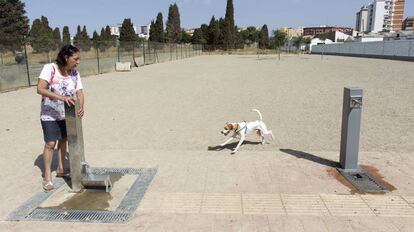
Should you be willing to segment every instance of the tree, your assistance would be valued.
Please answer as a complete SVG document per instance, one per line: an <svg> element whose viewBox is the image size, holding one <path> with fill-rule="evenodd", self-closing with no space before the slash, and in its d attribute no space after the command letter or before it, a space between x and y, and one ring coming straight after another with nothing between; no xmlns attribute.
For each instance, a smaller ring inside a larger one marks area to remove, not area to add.
<svg viewBox="0 0 414 232"><path fill-rule="evenodd" d="M52 28L49 27L48 19L42 15L40 19L34 19L33 24L29 34L30 40L30 42L35 52L47 52L51 51L55 46L56 48L53 36L53 32Z"/></svg>
<svg viewBox="0 0 414 232"><path fill-rule="evenodd" d="M211 17L210 23L208 27L208 31L207 44L211 46L209 47L212 49L216 49L217 46L219 41L219 33L220 35L219 24L217 20L216 20L214 16Z"/></svg>
<svg viewBox="0 0 414 232"><path fill-rule="evenodd" d="M57 26L53 31L54 48L55 49L60 49L62 46L62 42L61 37L60 30Z"/></svg>
<svg viewBox="0 0 414 232"><path fill-rule="evenodd" d="M97 30L94 30L92 39L94 48L99 48L100 42L100 38L97 32L95 31Z"/></svg>
<svg viewBox="0 0 414 232"><path fill-rule="evenodd" d="M309 37L303 37L303 43L307 45L309 45L311 42L311 38Z"/></svg>
<svg viewBox="0 0 414 232"><path fill-rule="evenodd" d="M243 49L244 47L244 43L241 37L241 33L240 33L238 28L236 26L235 33L236 33L235 36L235 48L238 49Z"/></svg>
<svg viewBox="0 0 414 232"><path fill-rule="evenodd" d="M74 37L73 39L74 41L74 45L79 47L79 49L82 42L81 28L79 24L77 27L77 32Z"/></svg>
<svg viewBox="0 0 414 232"><path fill-rule="evenodd" d="M196 28L198 29L195 29L193 34L191 42L194 44L205 44L206 42L206 40L204 39L202 30L200 28Z"/></svg>
<svg viewBox="0 0 414 232"><path fill-rule="evenodd" d="M226 50L229 49L228 44L225 40L229 38L225 36L229 35L228 34L227 27L227 21L225 19L221 18L218 20L219 30L219 34L218 38L217 45L221 46L222 48Z"/></svg>
<svg viewBox="0 0 414 232"><path fill-rule="evenodd" d="M62 41L63 45L67 45L72 43L71 42L69 30L68 26L64 26L63 28L62 35L63 33L62 37Z"/></svg>
<svg viewBox="0 0 414 232"><path fill-rule="evenodd" d="M202 24L200 27L200 28L202 35L202 36L205 41L204 45L205 43L206 45L209 35L209 26L206 24Z"/></svg>
<svg viewBox="0 0 414 232"><path fill-rule="evenodd" d="M25 4L18 0L0 0L0 52L9 51L13 52L20 51L25 41L25 37L28 35L29 29L29 21L26 15Z"/></svg>
<svg viewBox="0 0 414 232"><path fill-rule="evenodd" d="M225 49L230 49L234 48L235 40L235 28L234 13L233 0L227 0L227 2L225 18L223 25L223 36Z"/></svg>
<svg viewBox="0 0 414 232"><path fill-rule="evenodd" d="M161 12L159 12L156 19L155 24L156 35L157 39L156 41L162 43L166 42L165 41L164 36L164 30L163 17Z"/></svg>
<svg viewBox="0 0 414 232"><path fill-rule="evenodd" d="M135 41L137 40L137 36L134 29L133 24L130 18L127 18L126 20L125 18L120 29L120 35L119 39L121 47L131 49L134 45Z"/></svg>
<svg viewBox="0 0 414 232"><path fill-rule="evenodd" d="M178 7L176 3L175 3L171 5L170 4L169 9L167 24L166 23L167 38L168 42L173 43L179 43L181 40L181 34L182 36L180 21L180 15Z"/></svg>
<svg viewBox="0 0 414 232"><path fill-rule="evenodd" d="M304 39L303 36L297 36L299 37L295 37L293 40L293 45L297 48L295 49L299 49L302 44L304 43Z"/></svg>
<svg viewBox="0 0 414 232"><path fill-rule="evenodd" d="M181 43L190 43L192 39L191 35L190 35L186 32L184 31L186 30L182 30Z"/></svg>
<svg viewBox="0 0 414 232"><path fill-rule="evenodd" d="M91 42L86 30L86 26L85 25L81 31L81 28L79 24L77 27L77 32L74 38L74 44L81 50L85 51L89 51L91 47Z"/></svg>
<svg viewBox="0 0 414 232"><path fill-rule="evenodd" d="M91 41L90 40L89 36L86 29L86 26L83 26L82 32L82 36L83 46L84 44L83 49L85 51L89 51L92 45Z"/></svg>
<svg viewBox="0 0 414 232"><path fill-rule="evenodd" d="M110 28L108 24L105 28L101 28L101 31L99 37L99 48L101 51L105 51L107 49L112 46L116 46L116 37L112 35L111 34Z"/></svg>
<svg viewBox="0 0 414 232"><path fill-rule="evenodd" d="M279 48L284 45L287 39L287 33L281 30L275 30L277 31L273 31L273 35L271 39L271 46L276 49Z"/></svg>
<svg viewBox="0 0 414 232"><path fill-rule="evenodd" d="M259 38L259 48L264 49L269 47L269 34L268 29L266 24L265 23L261 29Z"/></svg>
<svg viewBox="0 0 414 232"><path fill-rule="evenodd" d="M324 41L325 40L328 38L328 33L322 33L315 36L315 37L320 39Z"/></svg>
<svg viewBox="0 0 414 232"><path fill-rule="evenodd" d="M240 35L242 40L245 44L250 45L254 43L259 42L259 34L260 32L253 26L249 26L244 30L240 32Z"/></svg>
<svg viewBox="0 0 414 232"><path fill-rule="evenodd" d="M149 36L149 40L151 41L155 41L156 39L156 33L155 22L152 20L150 24Z"/></svg>
<svg viewBox="0 0 414 232"><path fill-rule="evenodd" d="M108 41L108 46L110 46L115 47L117 43L117 39L116 35L111 35L111 29L109 25L108 24L105 28L105 36L107 40L105 41Z"/></svg>

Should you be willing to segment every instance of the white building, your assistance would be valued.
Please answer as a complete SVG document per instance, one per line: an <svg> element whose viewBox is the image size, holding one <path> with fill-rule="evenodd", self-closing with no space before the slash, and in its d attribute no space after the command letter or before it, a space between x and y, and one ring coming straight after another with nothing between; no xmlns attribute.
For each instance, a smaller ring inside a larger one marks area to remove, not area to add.
<svg viewBox="0 0 414 232"><path fill-rule="evenodd" d="M369 28L369 10L367 6L363 6L359 12L357 12L356 19L356 25L355 30L361 32L366 32Z"/></svg>
<svg viewBox="0 0 414 232"><path fill-rule="evenodd" d="M309 50L311 53L312 49L312 46L320 44L330 44L335 43L332 40L328 39L322 40L319 38L313 38L311 41L311 42L309 46Z"/></svg>
<svg viewBox="0 0 414 232"><path fill-rule="evenodd" d="M110 28L111 34L112 35L120 36L120 30L119 32L120 27L118 26L113 26Z"/></svg>
<svg viewBox="0 0 414 232"><path fill-rule="evenodd" d="M384 36L378 35L367 35L365 36L356 38L355 41L356 42L379 42L384 40L383 37Z"/></svg>
<svg viewBox="0 0 414 232"><path fill-rule="evenodd" d="M335 31L333 34L333 38L330 38L335 42L343 42L347 41L351 39L353 40L353 37L352 36L339 31Z"/></svg>
<svg viewBox="0 0 414 232"><path fill-rule="evenodd" d="M384 21L385 17L384 17L386 12L385 9L385 0L375 0L374 2L370 4L368 8L369 14L369 18L368 31L371 32L378 32L383 31L384 27Z"/></svg>
<svg viewBox="0 0 414 232"><path fill-rule="evenodd" d="M148 25L141 26L141 33L140 33L137 35L141 38L143 38L147 40L149 39L149 33L151 25L152 24L146 24Z"/></svg>
<svg viewBox="0 0 414 232"><path fill-rule="evenodd" d="M119 37L120 35L120 29L122 26L122 24L118 24L117 26L112 26L111 29L111 35L115 35ZM135 26L133 26L133 28L135 32L136 34L137 32L137 27Z"/></svg>

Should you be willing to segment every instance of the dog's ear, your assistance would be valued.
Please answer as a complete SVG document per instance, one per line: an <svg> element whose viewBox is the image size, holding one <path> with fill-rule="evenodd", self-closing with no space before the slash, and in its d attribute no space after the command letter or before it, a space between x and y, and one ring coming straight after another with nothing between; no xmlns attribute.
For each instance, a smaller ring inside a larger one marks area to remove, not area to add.
<svg viewBox="0 0 414 232"><path fill-rule="evenodd" d="M227 125L229 129L229 130L233 130L233 125L229 123L228 125L227 123Z"/></svg>

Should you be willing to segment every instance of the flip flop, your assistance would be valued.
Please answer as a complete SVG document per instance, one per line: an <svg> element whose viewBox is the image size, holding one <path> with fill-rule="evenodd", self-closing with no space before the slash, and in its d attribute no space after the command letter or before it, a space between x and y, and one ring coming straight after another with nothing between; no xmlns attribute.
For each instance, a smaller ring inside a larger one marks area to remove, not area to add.
<svg viewBox="0 0 414 232"><path fill-rule="evenodd" d="M52 182L50 181L43 181L42 184L42 186L45 191L49 191L54 189L54 186Z"/></svg>

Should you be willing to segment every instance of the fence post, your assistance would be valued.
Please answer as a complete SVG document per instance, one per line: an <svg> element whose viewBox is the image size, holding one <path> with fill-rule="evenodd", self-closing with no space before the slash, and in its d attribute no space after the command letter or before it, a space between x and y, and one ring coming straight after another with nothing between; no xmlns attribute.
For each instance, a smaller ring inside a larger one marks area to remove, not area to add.
<svg viewBox="0 0 414 232"><path fill-rule="evenodd" d="M146 60L145 49L145 41L142 42L143 57L144 61L144 66L146 64Z"/></svg>
<svg viewBox="0 0 414 232"><path fill-rule="evenodd" d="M324 52L324 44L321 45L322 47L321 60L323 60Z"/></svg>
<svg viewBox="0 0 414 232"><path fill-rule="evenodd" d="M29 66L28 62L29 62L27 54L26 42L24 42L24 47L26 66L28 81L28 86L31 86L30 75L29 70Z"/></svg>
<svg viewBox="0 0 414 232"><path fill-rule="evenodd" d="M132 46L133 50L133 52L132 50L133 54L132 56L133 60L133 63L135 67L139 67L138 66L135 59L135 51L136 41L133 41L131 42L133 47Z"/></svg>
<svg viewBox="0 0 414 232"><path fill-rule="evenodd" d="M148 48L149 49L147 49L149 53L148 56L149 54L149 59L153 60L151 59L153 59L151 55L151 42L149 41L147 42Z"/></svg>
<svg viewBox="0 0 414 232"><path fill-rule="evenodd" d="M117 44L118 58L118 62L120 62L120 46L121 45Z"/></svg>
<svg viewBox="0 0 414 232"><path fill-rule="evenodd" d="M171 43L169 43L170 51L170 61L172 61L172 47Z"/></svg>
<svg viewBox="0 0 414 232"><path fill-rule="evenodd" d="M97 62L98 70L98 74L100 74L100 67L99 52L99 44L96 48Z"/></svg>
<svg viewBox="0 0 414 232"><path fill-rule="evenodd" d="M281 55L280 50L280 46L278 49L278 59L280 62Z"/></svg>

